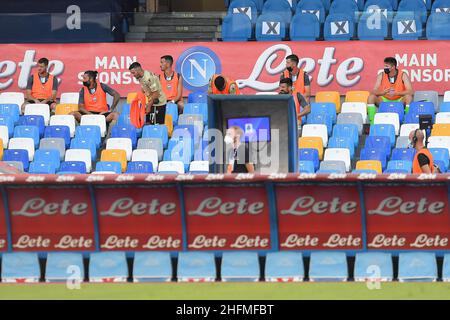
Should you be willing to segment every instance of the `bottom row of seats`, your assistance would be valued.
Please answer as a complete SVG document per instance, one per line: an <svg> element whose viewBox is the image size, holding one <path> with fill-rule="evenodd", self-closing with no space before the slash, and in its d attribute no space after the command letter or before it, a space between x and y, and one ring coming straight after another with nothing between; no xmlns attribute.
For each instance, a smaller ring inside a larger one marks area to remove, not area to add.
<svg viewBox="0 0 450 320"><path fill-rule="evenodd" d="M132 270L129 270L125 252L96 252L89 255L89 282L126 282L129 278L130 271L132 271L134 282L167 282L173 279L172 259L169 252L135 252ZM221 281L258 281L262 279L269 282L304 281L306 269L301 252L272 252L267 254L265 261L265 274L261 275L260 260L257 252L224 252L221 260L220 269ZM178 257L176 277L179 282L215 281L218 277L214 253L204 252L179 252ZM2 254L1 282L38 282L42 277L37 253L21 252ZM324 251L311 253L309 265L309 281L347 281L349 277L347 259L345 252L331 252ZM410 252L399 254L398 273L398 281L436 281L438 277L437 263L435 254L430 252ZM391 253L379 252L356 253L354 271L354 281L394 281L394 270ZM45 282L60 282L69 279L83 281L85 277L84 261L81 253L62 253L48 253L45 269ZM444 259L442 277L442 281L450 281L450 254L445 254Z"/></svg>

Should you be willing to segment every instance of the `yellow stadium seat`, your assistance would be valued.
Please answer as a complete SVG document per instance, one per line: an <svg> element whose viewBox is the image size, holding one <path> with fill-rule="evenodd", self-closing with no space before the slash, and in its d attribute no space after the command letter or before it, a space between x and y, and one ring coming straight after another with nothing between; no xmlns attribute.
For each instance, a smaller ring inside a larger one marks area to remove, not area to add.
<svg viewBox="0 0 450 320"><path fill-rule="evenodd" d="M382 172L382 165L380 161L376 160L361 160L356 163L356 170L374 170L379 174L383 173Z"/></svg>
<svg viewBox="0 0 450 320"><path fill-rule="evenodd" d="M0 139L0 160L3 160L4 149L3 146L3 141L4 140Z"/></svg>
<svg viewBox="0 0 450 320"><path fill-rule="evenodd" d="M130 92L132 93L128 93L127 98L127 103L129 104L136 98L137 92ZM146 96L146 102L148 102L148 98Z"/></svg>
<svg viewBox="0 0 450 320"><path fill-rule="evenodd" d="M437 123L439 124L434 124L433 127L431 135L434 136L450 136L450 123Z"/></svg>
<svg viewBox="0 0 450 320"><path fill-rule="evenodd" d="M78 105L76 104L57 104L55 112L56 115L67 115L71 113L72 112L78 111Z"/></svg>
<svg viewBox="0 0 450 320"><path fill-rule="evenodd" d="M298 147L299 149L304 148L313 148L318 150L319 155L319 159L322 160L323 158L324 151L323 150L323 141L321 137L300 137L298 141Z"/></svg>
<svg viewBox="0 0 450 320"><path fill-rule="evenodd" d="M319 91L318 93L317 91L315 98L315 102L326 102L335 103L337 113L340 113L341 108L340 97L340 96L339 92L335 91Z"/></svg>
<svg viewBox="0 0 450 320"><path fill-rule="evenodd" d="M101 152L101 161L113 161L120 162L121 164L122 172L125 172L127 168L127 162L126 151L121 149L106 149Z"/></svg>
<svg viewBox="0 0 450 320"><path fill-rule="evenodd" d="M345 102L361 102L366 103L368 102L368 98L370 94L370 92L368 91L349 91L346 93Z"/></svg>
<svg viewBox="0 0 450 320"><path fill-rule="evenodd" d="M165 117L165 125L167 126L168 132L168 136L170 137L172 136L173 128L173 122L172 115L170 115L166 114Z"/></svg>

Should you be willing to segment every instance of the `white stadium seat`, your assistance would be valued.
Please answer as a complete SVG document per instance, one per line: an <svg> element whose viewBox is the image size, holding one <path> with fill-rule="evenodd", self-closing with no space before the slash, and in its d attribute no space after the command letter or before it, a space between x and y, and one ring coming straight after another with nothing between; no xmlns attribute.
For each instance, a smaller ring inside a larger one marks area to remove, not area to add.
<svg viewBox="0 0 450 320"><path fill-rule="evenodd" d="M158 172L165 173L163 172L168 172L172 173L176 172L180 174L184 174L185 173L184 166L183 162L179 161L162 161L161 163L160 161L158 168Z"/></svg>
<svg viewBox="0 0 450 320"><path fill-rule="evenodd" d="M158 155L157 150L151 149L135 149L137 150L133 150L132 155L131 161L135 162L136 161L146 161L151 162L153 167L153 171L157 171L158 167Z"/></svg>
<svg viewBox="0 0 450 320"><path fill-rule="evenodd" d="M0 138L2 139L3 143L3 148L7 148L9 139L8 127L6 126L0 126Z"/></svg>
<svg viewBox="0 0 450 320"><path fill-rule="evenodd" d="M11 138L8 145L8 149L23 149L28 151L29 161L33 161L34 158L35 148L34 140L31 138Z"/></svg>
<svg viewBox="0 0 450 320"><path fill-rule="evenodd" d="M328 142L328 135L327 126L323 124L305 124L302 129L302 137L321 137L323 141L323 146L326 147Z"/></svg>
<svg viewBox="0 0 450 320"><path fill-rule="evenodd" d="M69 127L70 131L70 136L74 138L76 125L75 118L73 115L54 115L50 117L50 124L51 126L56 125L64 125Z"/></svg>
<svg viewBox="0 0 450 320"><path fill-rule="evenodd" d="M400 136L404 136L409 137L410 132L415 130L418 129L419 129L419 124L402 124L400 128Z"/></svg>
<svg viewBox="0 0 450 320"><path fill-rule="evenodd" d="M450 112L440 112L436 114L436 118L435 122L438 123L450 123Z"/></svg>
<svg viewBox="0 0 450 320"><path fill-rule="evenodd" d="M329 148L325 150L324 159L324 161L343 161L345 162L346 170L348 173L350 171L351 161L350 155L350 151L346 148Z"/></svg>
<svg viewBox="0 0 450 320"><path fill-rule="evenodd" d="M443 102L450 102L450 91L445 91L444 95Z"/></svg>
<svg viewBox="0 0 450 320"><path fill-rule="evenodd" d="M78 104L79 102L79 92L69 92L67 93L62 93L60 97L60 104Z"/></svg>
<svg viewBox="0 0 450 320"><path fill-rule="evenodd" d="M116 172L110 171L93 171L95 172L91 172L91 174L117 174Z"/></svg>
<svg viewBox="0 0 450 320"><path fill-rule="evenodd" d="M21 92L4 92L0 93L0 103L3 104L16 104L19 106L19 110L20 108L24 102L25 101L24 96L25 95Z"/></svg>
<svg viewBox="0 0 450 320"><path fill-rule="evenodd" d="M46 127L49 123L50 115L50 109L49 105L45 104L28 104L25 106L25 110L24 115L39 115L43 116Z"/></svg>
<svg viewBox="0 0 450 320"><path fill-rule="evenodd" d="M400 126L399 115L396 113L376 113L374 119L374 124L391 124L394 126L395 130L395 135L399 135Z"/></svg>
<svg viewBox="0 0 450 320"><path fill-rule="evenodd" d="M65 159L65 161L80 161L85 162L86 166L86 170L88 173L92 170L91 154L90 150L86 149L68 149L70 150L66 150Z"/></svg>
<svg viewBox="0 0 450 320"><path fill-rule="evenodd" d="M341 113L360 113L362 117L363 121L363 123L367 123L367 107L366 103L360 102L344 102L341 107Z"/></svg>
<svg viewBox="0 0 450 320"><path fill-rule="evenodd" d="M104 137L106 134L106 119L104 115L82 115L80 125L96 125L100 127L101 136Z"/></svg>
<svg viewBox="0 0 450 320"><path fill-rule="evenodd" d="M193 161L190 163L189 170L191 172L204 173L208 173L209 171L209 161Z"/></svg>
<svg viewBox="0 0 450 320"><path fill-rule="evenodd" d="M428 143L427 147L428 149L433 148L447 148L450 154L450 136L430 136L428 139Z"/></svg>
<svg viewBox="0 0 450 320"><path fill-rule="evenodd" d="M109 138L107 141L106 145L106 149L121 149L126 151L127 162L131 160L132 152L132 142L130 138Z"/></svg>

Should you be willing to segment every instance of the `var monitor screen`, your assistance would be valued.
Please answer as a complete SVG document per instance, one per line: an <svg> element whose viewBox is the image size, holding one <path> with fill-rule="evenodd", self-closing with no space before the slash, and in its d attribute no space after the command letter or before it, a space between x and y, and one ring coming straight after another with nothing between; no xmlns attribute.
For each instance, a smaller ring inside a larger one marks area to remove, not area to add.
<svg viewBox="0 0 450 320"><path fill-rule="evenodd" d="M239 126L243 131L245 136L241 137L241 142L270 142L270 117L247 117L243 118L227 118L227 129L233 126Z"/></svg>

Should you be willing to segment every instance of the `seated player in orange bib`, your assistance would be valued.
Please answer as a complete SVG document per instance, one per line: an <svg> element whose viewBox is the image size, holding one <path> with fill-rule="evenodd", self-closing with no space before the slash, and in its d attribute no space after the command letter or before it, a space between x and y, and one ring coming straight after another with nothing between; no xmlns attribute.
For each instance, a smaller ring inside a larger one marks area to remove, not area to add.
<svg viewBox="0 0 450 320"><path fill-rule="evenodd" d="M169 102L177 104L179 114L183 113L184 104L183 99L183 88L182 81L183 83L182 75L178 73L173 70L173 57L169 55L164 55L166 56L161 57L160 64L160 68L162 72L160 73L159 77L162 89L166 96L167 102Z"/></svg>
<svg viewBox="0 0 450 320"><path fill-rule="evenodd" d="M209 83L208 94L216 94L235 95L239 95L240 93L238 86L235 81L228 78L222 75L220 75L214 74Z"/></svg>

